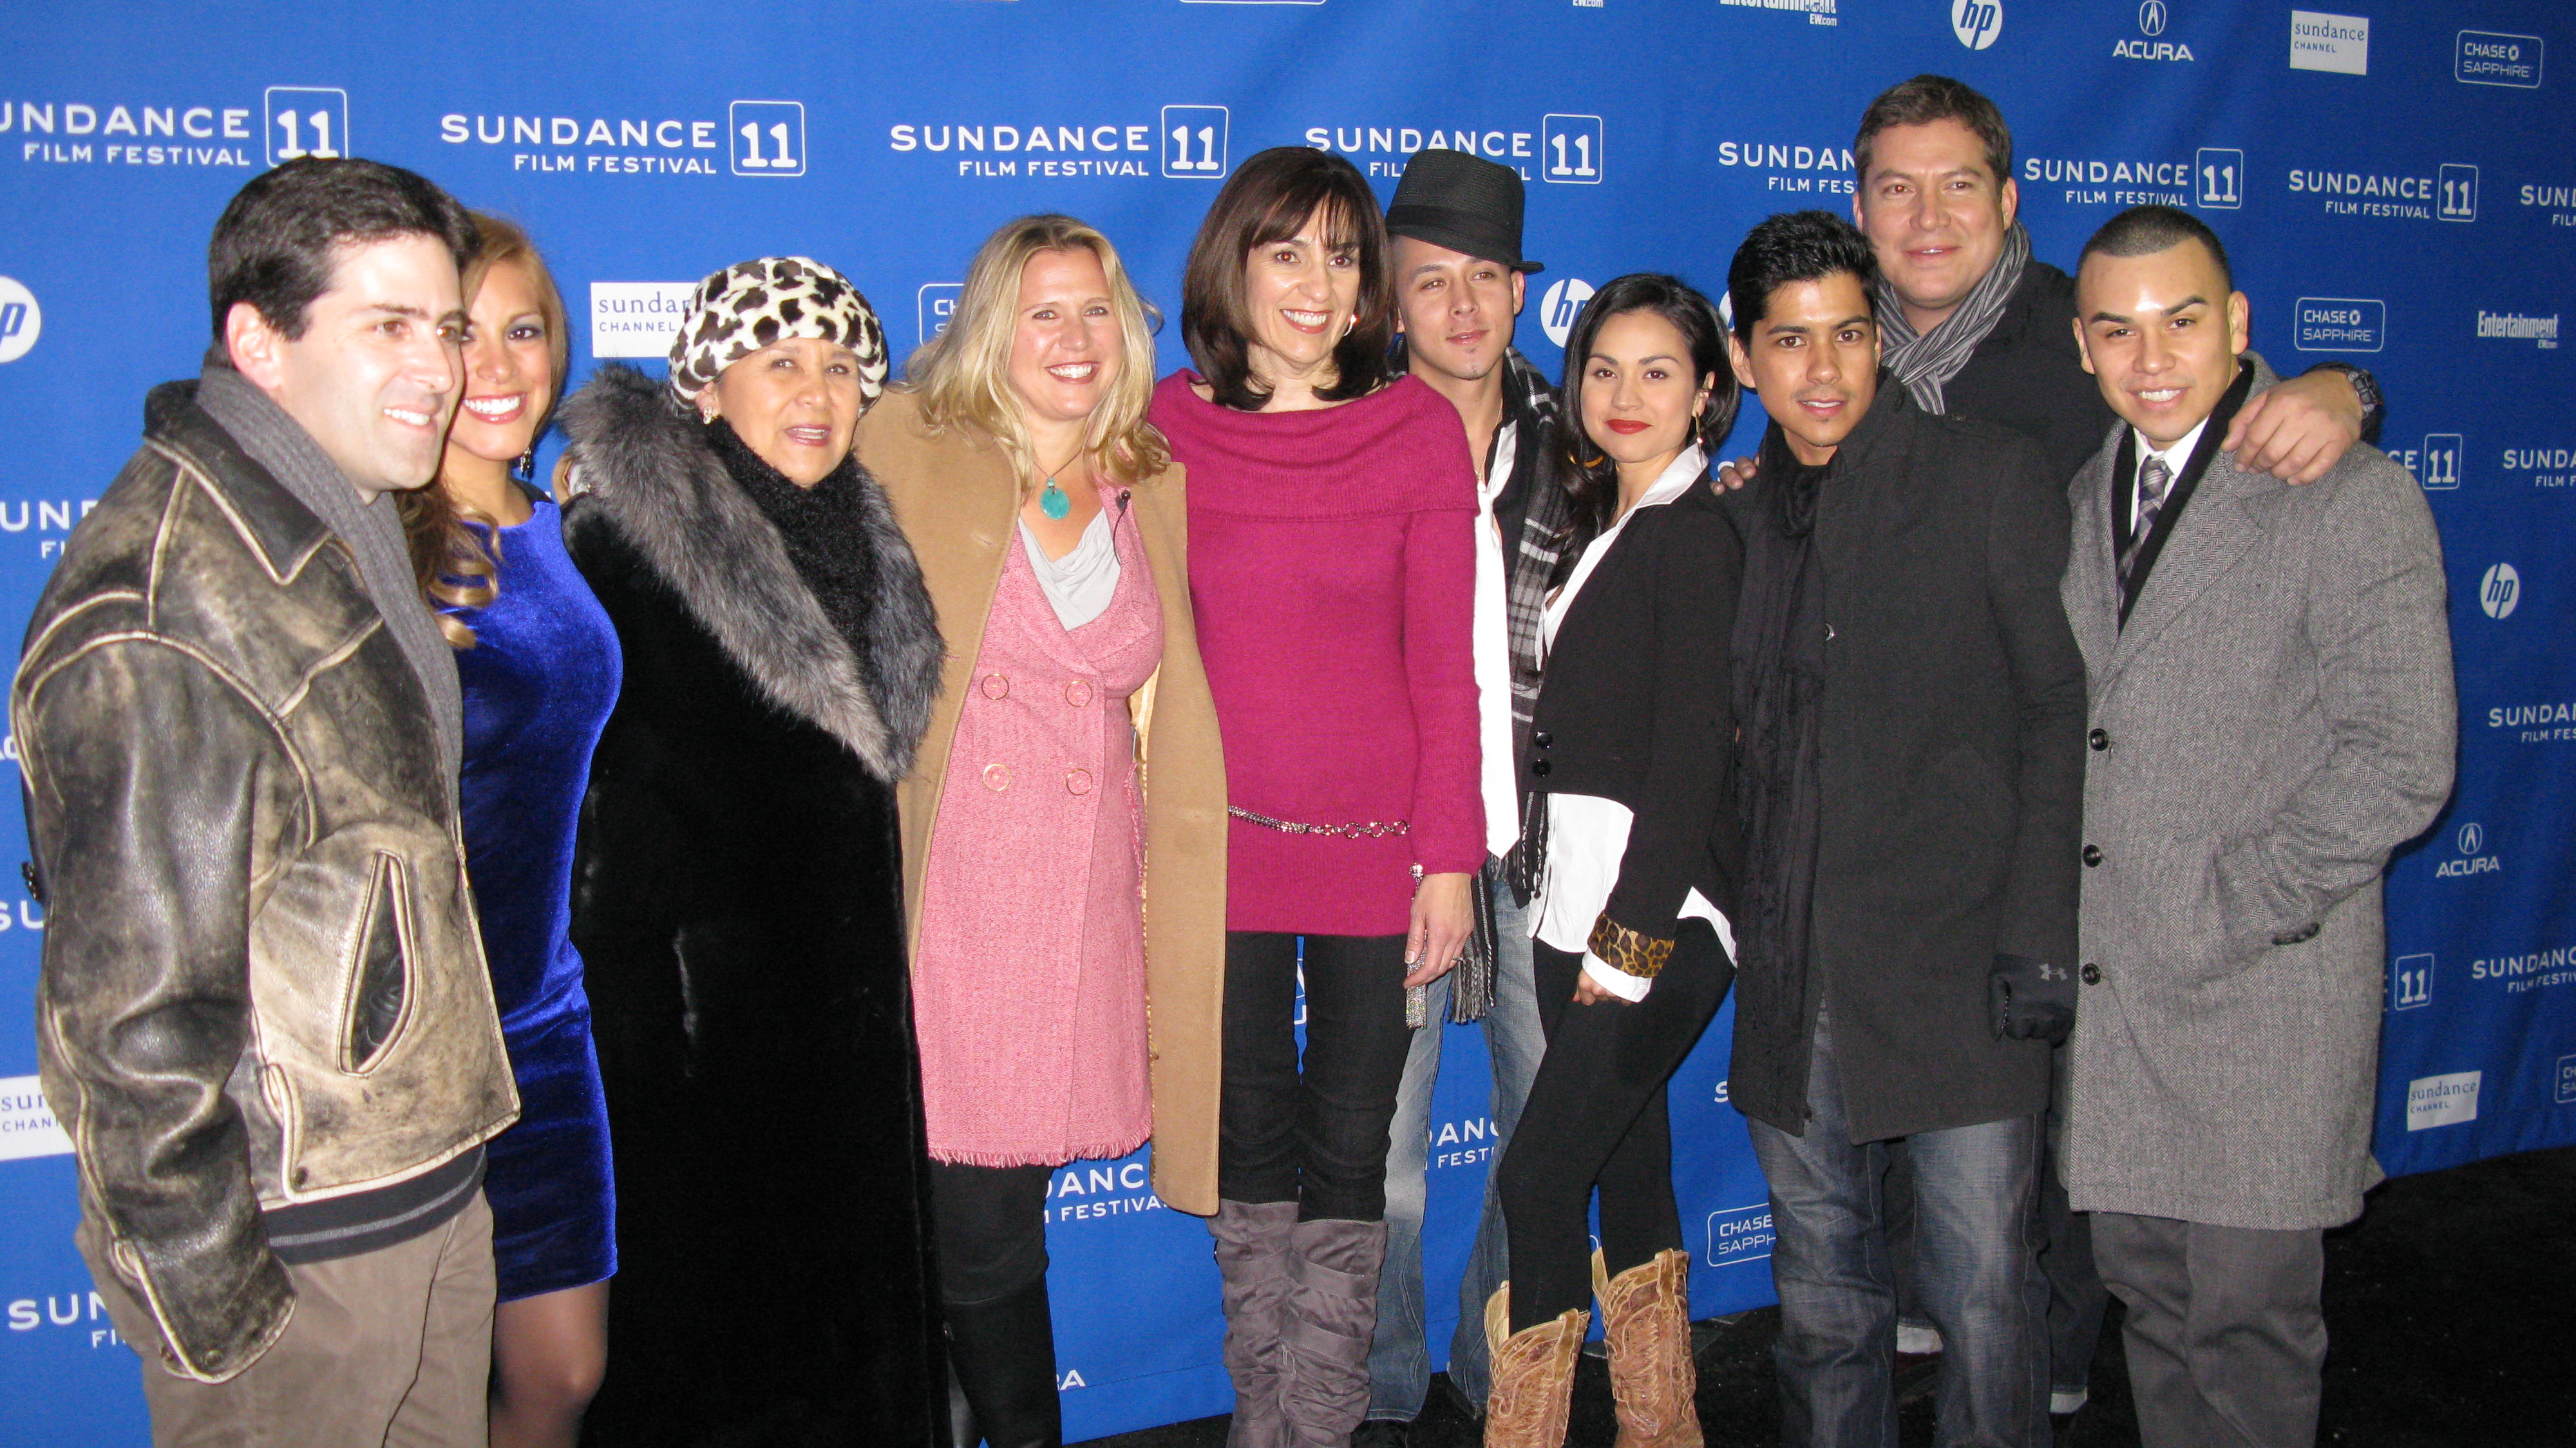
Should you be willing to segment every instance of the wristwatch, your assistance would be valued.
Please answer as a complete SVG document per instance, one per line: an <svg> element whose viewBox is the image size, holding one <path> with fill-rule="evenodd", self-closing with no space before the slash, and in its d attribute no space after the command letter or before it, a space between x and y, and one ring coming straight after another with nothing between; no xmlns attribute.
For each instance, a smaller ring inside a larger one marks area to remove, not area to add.
<svg viewBox="0 0 2576 1448"><path fill-rule="evenodd" d="M2360 366L2343 361L2325 361L2317 364L2309 370L2332 370L2345 374L2362 407L2361 436L2364 441L2375 439L2385 412L2384 397L2372 373Z"/></svg>

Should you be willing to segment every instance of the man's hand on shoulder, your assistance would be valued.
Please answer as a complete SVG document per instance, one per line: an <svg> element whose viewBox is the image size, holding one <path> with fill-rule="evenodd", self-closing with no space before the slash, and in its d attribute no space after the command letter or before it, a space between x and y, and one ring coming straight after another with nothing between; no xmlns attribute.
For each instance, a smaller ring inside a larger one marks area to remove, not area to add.
<svg viewBox="0 0 2576 1448"><path fill-rule="evenodd" d="M2323 369L2281 382L2249 399L2236 415L2220 447L2236 454L2240 468L2250 472L2268 472L2291 484L2304 485L2323 477L2361 437L2365 409L2349 378L2339 371Z"/></svg>
<svg viewBox="0 0 2576 1448"><path fill-rule="evenodd" d="M1746 456L1721 465L1712 475L1709 484L1711 491L1719 496L1743 488L1756 476L1759 466L1758 457Z"/></svg>

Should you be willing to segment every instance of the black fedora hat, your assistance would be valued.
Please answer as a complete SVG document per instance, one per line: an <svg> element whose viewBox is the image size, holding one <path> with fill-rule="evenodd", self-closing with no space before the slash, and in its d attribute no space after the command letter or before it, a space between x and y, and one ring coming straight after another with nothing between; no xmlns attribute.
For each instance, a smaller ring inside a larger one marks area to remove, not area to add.
<svg viewBox="0 0 2576 1448"><path fill-rule="evenodd" d="M1514 169L1458 150L1433 148L1416 151L1408 162L1384 218L1390 234L1411 237L1481 259L1501 262L1525 274L1543 271L1543 265L1520 255L1524 205L1523 181Z"/></svg>

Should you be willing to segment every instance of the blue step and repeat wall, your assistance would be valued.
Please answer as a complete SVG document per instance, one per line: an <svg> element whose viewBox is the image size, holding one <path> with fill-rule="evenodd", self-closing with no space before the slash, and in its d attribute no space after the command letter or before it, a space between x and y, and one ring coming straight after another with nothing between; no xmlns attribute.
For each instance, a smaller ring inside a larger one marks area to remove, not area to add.
<svg viewBox="0 0 2576 1448"><path fill-rule="evenodd" d="M1306 144L1349 156L1385 195L1417 148L1465 149L1517 167L1529 183L1528 253L1541 258L1518 341L1547 370L1591 287L1619 271L1671 269L1715 292L1736 239L1770 211L1850 205L1854 121L1879 88L1926 69L1960 76L1998 98L2016 130L2015 180L2039 257L2065 265L2099 221L2139 201L2194 207L2228 240L2253 303L2256 346L2287 372L2330 357L2367 364L2392 397L2384 444L2419 477L2445 534L2460 685L2461 765L2455 804L2392 868L2380 1159L2398 1174L2576 1139L2576 477L2576 355L2561 349L2561 318L2576 309L2576 23L2560 0L2337 0L2337 14L2248 0L838 0L803 4L12 4L0 27L0 632L13 638L67 535L134 445L146 388L193 371L206 339L202 246L225 199L259 169L296 154L362 154L422 170L471 204L523 220L548 254L575 316L574 361L659 358L686 286L711 269L758 253L807 252L845 269L874 300L903 351L940 328L975 243L1011 215L1066 210L1102 226L1168 316L1186 245L1223 176L1261 147ZM132 1355L115 1339L73 1249L75 1168L38 1092L31 1012L44 912L0 895L0 1444L133 1445L146 1441ZM1202 1227L1154 1201L1143 1157L1059 1171L1048 1208L1068 1433L1076 1439L1226 1410L1214 1276ZM1766 1195L1726 1092L1725 1015L1673 1084L1679 1180L1702 1315L1770 1301ZM1491 1152L1481 1040L1456 1026L1432 1121L1429 1256L1435 1361L1445 1354L1457 1278ZM16 789L0 787L0 842L17 838ZM1186 360L1168 328L1162 366Z"/></svg>

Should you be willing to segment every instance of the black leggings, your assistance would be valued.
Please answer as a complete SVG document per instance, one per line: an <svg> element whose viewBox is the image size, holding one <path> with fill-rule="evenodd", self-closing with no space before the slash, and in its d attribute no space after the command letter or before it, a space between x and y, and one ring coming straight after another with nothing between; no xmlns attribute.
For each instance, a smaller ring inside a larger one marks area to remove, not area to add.
<svg viewBox="0 0 2576 1448"><path fill-rule="evenodd" d="M932 1160L930 1173L941 1303L950 1306L970 1306L1001 1299L1046 1276L1049 1263L1044 1224L1046 1193L1053 1168L1041 1165L985 1167Z"/></svg>
<svg viewBox="0 0 2576 1448"><path fill-rule="evenodd" d="M1221 1198L1252 1204L1298 1201L1300 1220L1343 1219L1374 1222L1383 1219L1385 1165L1397 1093L1412 1037L1403 1020L1404 937L1304 936L1305 1040L1302 1069L1294 1031L1299 935L1231 931L1227 934L1219 1169Z"/></svg>
<svg viewBox="0 0 2576 1448"><path fill-rule="evenodd" d="M1509 1239L1511 1327L1517 1331L1590 1304L1588 1209L1595 1185L1600 1191L1600 1237L1606 1266L1613 1276L1683 1243L1673 1190L1666 1084L1704 1030L1733 980L1733 964L1705 921L1684 920L1672 956L1642 1003L1572 1004L1583 958L1534 941L1534 979L1548 1047L1500 1166L1498 1189Z"/></svg>

